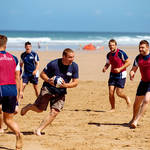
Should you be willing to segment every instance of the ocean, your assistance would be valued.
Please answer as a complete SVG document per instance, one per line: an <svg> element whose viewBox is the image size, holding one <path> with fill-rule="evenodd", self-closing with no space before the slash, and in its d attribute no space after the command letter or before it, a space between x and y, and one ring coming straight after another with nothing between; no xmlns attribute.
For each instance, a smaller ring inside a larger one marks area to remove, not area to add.
<svg viewBox="0 0 150 150"><path fill-rule="evenodd" d="M38 49L42 51L45 50L62 50L67 47L71 48L75 50L79 50L85 45L91 43L97 47L107 46L110 39L113 38L117 41L118 45L129 46L136 46L138 45L140 40L148 40L150 43L150 33L135 33L115 32L68 32L40 31L0 31L0 34L5 34L8 38L7 50L24 50L24 43L29 40L32 44L33 49L36 50Z"/></svg>

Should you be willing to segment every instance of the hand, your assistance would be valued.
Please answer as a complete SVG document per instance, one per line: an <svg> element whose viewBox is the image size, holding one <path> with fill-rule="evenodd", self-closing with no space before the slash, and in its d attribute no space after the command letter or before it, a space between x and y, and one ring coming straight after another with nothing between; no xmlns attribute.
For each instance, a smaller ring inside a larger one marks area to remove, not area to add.
<svg viewBox="0 0 150 150"><path fill-rule="evenodd" d="M104 67L102 70L102 72L106 72L107 69Z"/></svg>
<svg viewBox="0 0 150 150"><path fill-rule="evenodd" d="M37 72L35 69L32 73L32 75L34 75L35 76Z"/></svg>
<svg viewBox="0 0 150 150"><path fill-rule="evenodd" d="M19 94L19 99L23 99L23 92L21 90Z"/></svg>
<svg viewBox="0 0 150 150"><path fill-rule="evenodd" d="M67 84L63 79L63 82L60 86L60 88L67 88Z"/></svg>
<svg viewBox="0 0 150 150"><path fill-rule="evenodd" d="M130 76L130 80L133 80L135 75L135 72L134 71L130 71L129 76Z"/></svg>
<svg viewBox="0 0 150 150"><path fill-rule="evenodd" d="M115 73L120 73L121 71L121 69L119 68L114 68Z"/></svg>
<svg viewBox="0 0 150 150"><path fill-rule="evenodd" d="M48 79L48 83L54 86L54 77Z"/></svg>

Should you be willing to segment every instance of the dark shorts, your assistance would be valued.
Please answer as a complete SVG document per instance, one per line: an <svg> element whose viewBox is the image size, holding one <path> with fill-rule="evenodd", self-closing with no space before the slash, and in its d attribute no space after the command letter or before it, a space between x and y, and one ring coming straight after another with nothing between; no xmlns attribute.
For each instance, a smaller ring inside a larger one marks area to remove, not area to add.
<svg viewBox="0 0 150 150"><path fill-rule="evenodd" d="M49 103L50 101L50 108L53 108L59 111L61 111L63 108L65 100L65 95L60 95L62 96L56 95L55 95L51 93L50 92L46 87L42 87L40 93L40 94L36 100L34 104L34 105L38 107L38 109L42 110L46 110Z"/></svg>
<svg viewBox="0 0 150 150"><path fill-rule="evenodd" d="M28 82L29 82L36 85L38 84L38 77L34 76L35 75L29 76L24 75L22 76L23 82L24 83L28 84Z"/></svg>
<svg viewBox="0 0 150 150"><path fill-rule="evenodd" d="M150 92L150 82L145 82L141 81L139 84L139 86L138 86L136 95L139 96L143 96L147 93L145 92Z"/></svg>
<svg viewBox="0 0 150 150"><path fill-rule="evenodd" d="M118 79L114 78L109 78L108 82L108 86L114 86L120 88L124 88L126 80L126 78L121 79L117 78Z"/></svg>
<svg viewBox="0 0 150 150"><path fill-rule="evenodd" d="M2 111L8 113L14 113L15 112L15 108L17 104L17 97L15 96L4 96L0 97L0 103L2 106Z"/></svg>

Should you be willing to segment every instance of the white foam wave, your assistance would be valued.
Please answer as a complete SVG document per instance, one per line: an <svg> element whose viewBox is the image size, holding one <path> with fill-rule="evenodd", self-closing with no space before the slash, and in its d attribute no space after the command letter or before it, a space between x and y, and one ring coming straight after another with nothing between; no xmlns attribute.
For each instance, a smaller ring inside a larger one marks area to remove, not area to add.
<svg viewBox="0 0 150 150"><path fill-rule="evenodd" d="M8 42L11 43L23 43L27 41L30 41L31 43L44 42L50 42L51 40L51 39L47 37L33 38L26 38L28 37L24 38L20 37L14 38L10 37L12 38L8 38Z"/></svg>
<svg viewBox="0 0 150 150"><path fill-rule="evenodd" d="M50 45L74 45L87 44L92 43L96 45L100 45L99 44L103 45L107 45L109 40L112 38L114 38L120 46L121 45L138 45L141 40L148 40L150 43L150 36L133 36L135 37L129 36L118 36L114 37L100 37L100 39L93 39L95 38L88 40L88 38L86 39L75 39L71 40L67 39L68 40L63 39L59 40L52 40L51 38L47 37L31 38L26 38L28 37L24 38L23 37L11 38L13 37L9 38L8 39L8 44L21 44L27 42L25 41L29 41L33 44L37 44L39 41L42 46L42 44L45 45L43 44Z"/></svg>

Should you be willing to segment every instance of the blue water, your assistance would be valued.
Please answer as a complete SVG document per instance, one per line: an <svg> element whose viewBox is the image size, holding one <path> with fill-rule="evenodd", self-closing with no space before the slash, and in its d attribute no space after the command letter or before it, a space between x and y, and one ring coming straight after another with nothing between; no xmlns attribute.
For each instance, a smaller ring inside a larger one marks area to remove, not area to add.
<svg viewBox="0 0 150 150"><path fill-rule="evenodd" d="M38 42L40 46L40 50L61 50L67 47L69 47L75 50L79 49L83 46L87 44L91 43L97 47L106 46L107 46L109 40L112 38L116 39L118 45L137 46L140 41L144 39L149 41L150 43L150 33L133 33L113 32L59 32L41 31L0 31L0 34L5 34L8 38L8 44L7 49L10 50L24 50L24 43L29 40L32 44L33 49L38 49Z"/></svg>

